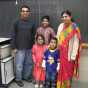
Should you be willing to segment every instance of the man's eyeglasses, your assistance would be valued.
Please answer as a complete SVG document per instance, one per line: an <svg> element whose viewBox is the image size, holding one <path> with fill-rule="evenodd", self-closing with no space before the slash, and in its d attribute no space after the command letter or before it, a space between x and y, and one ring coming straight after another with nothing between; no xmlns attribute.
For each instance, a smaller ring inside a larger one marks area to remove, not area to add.
<svg viewBox="0 0 88 88"><path fill-rule="evenodd" d="M28 10L23 10L20 12L31 12Z"/></svg>

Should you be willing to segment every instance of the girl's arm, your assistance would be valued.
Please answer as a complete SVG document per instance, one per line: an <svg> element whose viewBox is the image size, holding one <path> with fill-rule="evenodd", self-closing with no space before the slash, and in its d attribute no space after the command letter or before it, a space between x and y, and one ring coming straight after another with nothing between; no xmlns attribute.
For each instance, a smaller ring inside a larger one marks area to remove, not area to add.
<svg viewBox="0 0 88 88"><path fill-rule="evenodd" d="M43 57L42 66L45 70L46 65L46 61L45 58L46 54L45 56L46 52L46 50Z"/></svg>
<svg viewBox="0 0 88 88"><path fill-rule="evenodd" d="M42 67L45 68L46 66L45 65L46 61L44 59L42 62Z"/></svg>

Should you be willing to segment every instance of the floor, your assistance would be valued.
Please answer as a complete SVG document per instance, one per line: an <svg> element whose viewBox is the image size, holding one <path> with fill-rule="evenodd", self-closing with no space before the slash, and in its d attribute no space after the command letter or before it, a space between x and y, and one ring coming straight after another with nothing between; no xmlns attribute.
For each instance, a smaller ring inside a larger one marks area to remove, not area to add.
<svg viewBox="0 0 88 88"><path fill-rule="evenodd" d="M88 67L87 69L88 65L88 49L83 49L81 53L80 67L79 72L80 70L79 76L80 74L80 77L78 81L73 81L72 88L88 88L88 76L87 78L88 74ZM20 87L23 88L34 88L34 85L31 83L27 83L29 82L24 81L24 87ZM12 82L9 86L9 88L21 88L15 84L15 82Z"/></svg>

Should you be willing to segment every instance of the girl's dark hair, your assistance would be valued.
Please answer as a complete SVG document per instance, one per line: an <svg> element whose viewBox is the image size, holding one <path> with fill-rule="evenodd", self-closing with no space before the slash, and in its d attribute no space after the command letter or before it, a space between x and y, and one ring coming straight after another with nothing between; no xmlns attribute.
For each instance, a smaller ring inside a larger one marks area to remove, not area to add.
<svg viewBox="0 0 88 88"><path fill-rule="evenodd" d="M46 20L50 21L50 18L47 14L45 17L44 15L41 19L42 22L43 20L44 19L48 19Z"/></svg>
<svg viewBox="0 0 88 88"><path fill-rule="evenodd" d="M22 8L28 8L29 12L30 11L30 7L26 5L22 5L20 8L20 11L22 11Z"/></svg>
<svg viewBox="0 0 88 88"><path fill-rule="evenodd" d="M41 36L44 42L42 43L45 44L45 39L43 35L41 34L37 34L36 38L35 39L37 42L38 37Z"/></svg>

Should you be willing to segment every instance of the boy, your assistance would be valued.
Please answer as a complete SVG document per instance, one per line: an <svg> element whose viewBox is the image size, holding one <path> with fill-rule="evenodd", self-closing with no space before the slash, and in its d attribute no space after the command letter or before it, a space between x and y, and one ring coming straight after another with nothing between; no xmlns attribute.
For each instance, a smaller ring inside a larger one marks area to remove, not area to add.
<svg viewBox="0 0 88 88"><path fill-rule="evenodd" d="M45 51L44 55L44 59L42 65L43 69L44 67L46 71L45 82L45 88L56 88L56 84L57 72L59 69L60 62L59 64L60 60L59 59L59 50L57 48L57 39L54 37L52 37L50 41L48 49Z"/></svg>

